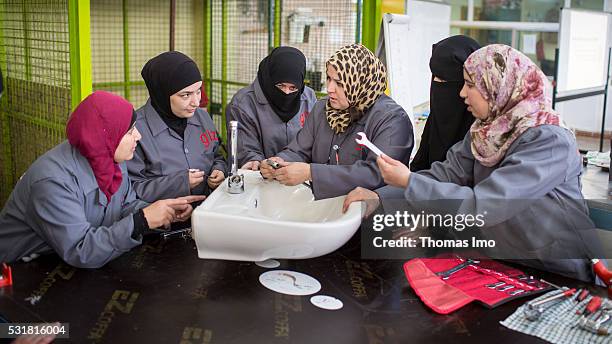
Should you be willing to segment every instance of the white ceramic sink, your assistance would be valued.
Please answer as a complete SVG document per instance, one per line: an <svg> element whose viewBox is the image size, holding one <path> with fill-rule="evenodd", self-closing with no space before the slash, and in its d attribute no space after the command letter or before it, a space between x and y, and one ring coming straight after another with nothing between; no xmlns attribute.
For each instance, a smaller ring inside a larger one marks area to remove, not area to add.
<svg viewBox="0 0 612 344"><path fill-rule="evenodd" d="M239 173L244 175L245 192L238 194L228 194L226 181L219 187L194 211L192 217L192 235L195 240L200 258L248 261L261 261L272 258L287 259L300 259L317 257L335 251L349 240L361 225L361 204L352 203L346 214L341 212L345 196L315 201L310 189L303 185L288 187L274 181L263 180L259 172L240 169Z"/></svg>

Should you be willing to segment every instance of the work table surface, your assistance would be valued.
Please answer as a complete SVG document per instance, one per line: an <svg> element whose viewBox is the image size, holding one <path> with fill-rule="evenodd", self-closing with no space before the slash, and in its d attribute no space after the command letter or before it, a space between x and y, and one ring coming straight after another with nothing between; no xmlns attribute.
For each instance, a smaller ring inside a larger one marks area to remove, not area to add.
<svg viewBox="0 0 612 344"><path fill-rule="evenodd" d="M303 260L282 260L279 268L305 273L320 281L323 289L317 294L334 296L344 302L344 308L334 311L319 309L310 303L310 296L288 296L268 290L259 283L259 275L268 270L253 263L199 259L192 239L151 240L98 270L76 269L66 265L55 255L42 257L30 262L13 264L14 285L10 288L0 288L0 313L12 322L65 322L70 324L70 341L77 343L311 343L437 343L444 342L497 343L540 343L539 339L506 329L499 323L530 297L514 300L494 309L473 303L449 315L439 315L428 309L409 286L402 270L403 260L360 260L359 236L334 253L318 258ZM580 282L554 275L523 268L527 272L566 286L580 286ZM33 301L32 296L40 295L40 299Z"/></svg>
<svg viewBox="0 0 612 344"><path fill-rule="evenodd" d="M319 309L310 303L310 296L288 296L268 290L259 283L259 275L268 270L253 263L198 259L194 241L190 239L175 238L166 241L153 238L100 269L75 269L65 264L55 255L42 257L29 263L13 263L14 286L0 289L0 314L13 322L39 323L60 321L70 324L70 339L55 342L96 343L318 343L437 343L444 342L497 343L543 343L539 339L510 330L498 324L519 306L534 296L513 300L494 309L488 309L475 302L449 315L437 315L422 303L406 281L402 267L404 260L361 260L359 239L357 235L337 252L322 257L304 260L282 260L279 268L305 273L320 281L323 289L316 295L330 295L345 303L342 309L334 311ZM610 203L607 194L607 173L589 165L583 172L583 189L585 196L600 204ZM575 287L583 286L581 282L519 266L527 273L564 285Z"/></svg>

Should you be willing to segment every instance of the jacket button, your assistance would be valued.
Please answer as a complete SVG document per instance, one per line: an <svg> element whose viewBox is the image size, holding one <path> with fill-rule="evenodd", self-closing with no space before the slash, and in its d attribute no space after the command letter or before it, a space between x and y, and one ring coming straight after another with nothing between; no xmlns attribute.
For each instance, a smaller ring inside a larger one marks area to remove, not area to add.
<svg viewBox="0 0 612 344"><path fill-rule="evenodd" d="M184 151L187 155L189 152L187 148L185 148Z"/></svg>

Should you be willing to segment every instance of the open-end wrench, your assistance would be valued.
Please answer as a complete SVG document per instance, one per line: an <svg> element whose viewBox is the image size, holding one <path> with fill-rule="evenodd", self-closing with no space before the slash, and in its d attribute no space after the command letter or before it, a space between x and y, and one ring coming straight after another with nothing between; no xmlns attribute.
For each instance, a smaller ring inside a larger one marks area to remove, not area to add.
<svg viewBox="0 0 612 344"><path fill-rule="evenodd" d="M167 240L175 236L179 236L183 238L186 238L191 237L192 229L190 228L186 228L184 229L174 230L161 233L161 236L163 240Z"/></svg>
<svg viewBox="0 0 612 344"><path fill-rule="evenodd" d="M443 280L445 280L451 277L451 275L458 271L459 271L471 265L480 263L481 262L477 260L467 259L466 261L448 270L436 273L436 275L441 276Z"/></svg>
<svg viewBox="0 0 612 344"><path fill-rule="evenodd" d="M356 134L360 137L359 138L354 140L360 145L364 145L378 156L380 156L384 153L370 141L369 140L364 132L359 132Z"/></svg>
<svg viewBox="0 0 612 344"><path fill-rule="evenodd" d="M498 287L496 290L503 292L514 288L514 286L512 285L505 285L507 286Z"/></svg>
<svg viewBox="0 0 612 344"><path fill-rule="evenodd" d="M501 281L494 283L485 285L485 287L489 288L490 289L495 289L506 284L505 282Z"/></svg>
<svg viewBox="0 0 612 344"><path fill-rule="evenodd" d="M514 296L525 292L525 290L521 289L514 289L516 290L509 291L508 294L512 296Z"/></svg>

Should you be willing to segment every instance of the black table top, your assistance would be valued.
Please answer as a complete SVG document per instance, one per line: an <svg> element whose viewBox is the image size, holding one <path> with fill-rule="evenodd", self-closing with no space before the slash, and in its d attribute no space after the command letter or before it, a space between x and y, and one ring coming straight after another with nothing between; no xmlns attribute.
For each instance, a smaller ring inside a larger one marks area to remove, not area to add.
<svg viewBox="0 0 612 344"><path fill-rule="evenodd" d="M0 289L0 313L12 322L65 322L70 324L70 342L83 343L315 343L437 343L444 342L497 343L542 343L539 339L509 330L498 324L529 298L515 300L493 309L488 309L479 304L473 303L449 315L439 315L428 309L418 298L408 284L402 269L403 261L361 260L359 240L357 235L338 251L322 257L305 260L281 260L280 268L306 273L320 281L323 287L318 294L334 296L344 302L344 308L334 311L320 309L310 304L310 296L288 296L268 290L259 283L259 275L268 270L253 263L198 259L194 241L189 239L151 240L97 270L76 269L66 265L55 255L39 258L29 263L17 263L13 265L14 286ZM522 267L522 271L568 286L579 286L580 282ZM32 296L41 296L34 304L30 301ZM55 340L59 343L69 340Z"/></svg>

